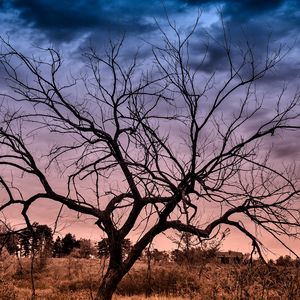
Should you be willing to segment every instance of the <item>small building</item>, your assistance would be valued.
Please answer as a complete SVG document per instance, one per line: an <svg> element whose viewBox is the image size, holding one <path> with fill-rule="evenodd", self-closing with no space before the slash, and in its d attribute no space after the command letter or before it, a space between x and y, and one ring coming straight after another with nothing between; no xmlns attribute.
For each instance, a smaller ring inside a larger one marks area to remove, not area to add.
<svg viewBox="0 0 300 300"><path fill-rule="evenodd" d="M228 251L224 252L217 252L216 257L218 262L224 264L240 264L243 260L244 256L243 253L234 251Z"/></svg>

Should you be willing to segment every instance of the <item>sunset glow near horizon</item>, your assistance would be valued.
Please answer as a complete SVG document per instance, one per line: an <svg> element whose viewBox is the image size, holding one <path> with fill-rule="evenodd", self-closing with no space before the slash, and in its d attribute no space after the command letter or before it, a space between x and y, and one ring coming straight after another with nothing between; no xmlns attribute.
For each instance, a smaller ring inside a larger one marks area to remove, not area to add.
<svg viewBox="0 0 300 300"><path fill-rule="evenodd" d="M220 13L223 21L230 34L230 41L233 45L242 43L247 39L254 48L257 55L264 51L269 40L270 49L282 46L288 50L287 54L274 71L263 78L258 89L264 96L267 103L279 95L282 87L287 85L285 97L291 97L299 87L300 77L300 2L296 0L256 1L241 1L193 0L140 1L110 0L64 1L34 0L30 1L14 0L10 1L0 0L1 37L8 40L19 50L28 55L34 54L35 47L47 48L52 47L62 52L66 70L66 78L74 74L80 74L85 64L82 54L89 46L102 50L110 40L119 39L125 33L125 50L123 54L124 63L130 60L137 51L145 64L151 64L151 48L149 44L159 44L162 38L158 25L165 33L169 30L167 19L183 32L190 30L199 15L199 25L191 41L190 56L191 64L196 64L203 54L204 44L209 41L207 51L208 62L204 65L203 73L208 75L214 71L221 73L218 79L222 82L223 62L226 56L214 46L214 41L222 38L223 34ZM299 164L300 158L300 133L291 131L287 137L280 134L265 140L266 144L273 148L271 158L276 165L295 163L295 176L300 176ZM95 219L84 216L77 217L76 213L64 208L58 228L61 235L71 231L78 238L83 237L99 241L103 236L94 224ZM32 219L42 224L53 224L60 208L46 200L41 207L41 201L29 212ZM233 230L222 244L222 248L244 252L251 252L251 242ZM267 258L291 253L268 235L258 237L263 240L270 251ZM153 247L161 249L169 249L177 247L162 234L154 240ZM6 219L16 226L24 221L19 218L19 209L15 207L6 212ZM43 150L56 141L50 140L46 134L39 142ZM300 255L300 240L290 240L289 245ZM0 89L5 91L7 87L4 77L4 71L0 67ZM202 208L208 219L215 209L207 203ZM53 175L52 179L58 188L64 190L61 179ZM73 92L79 99L81 95L80 89ZM223 111L231 111L234 107L228 105ZM258 124L264 116L259 114L256 120ZM29 181L28 186L34 189L34 182ZM136 239L140 233L135 233L131 238ZM203 224L208 220L202 219ZM300 120L296 120L298 127Z"/></svg>

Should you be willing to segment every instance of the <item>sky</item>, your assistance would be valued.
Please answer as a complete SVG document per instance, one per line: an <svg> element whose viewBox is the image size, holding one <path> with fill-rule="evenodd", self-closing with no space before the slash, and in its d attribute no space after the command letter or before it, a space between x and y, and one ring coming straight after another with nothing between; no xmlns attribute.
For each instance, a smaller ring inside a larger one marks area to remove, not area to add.
<svg viewBox="0 0 300 300"><path fill-rule="evenodd" d="M285 59L280 63L275 71L263 79L262 83L267 89L267 98L275 96L274 91L277 87L286 84L291 94L299 86L300 72L300 1L296 0L253 1L247 0L242 1L236 0L228 1L206 0L200 1L194 0L157 0L149 1L133 0L129 1L121 0L87 0L83 1L59 0L33 0L29 1L15 0L0 0L0 28L1 36L10 40L17 48L26 53L31 53L35 47L47 47L52 46L62 51L66 65L72 66L74 72L79 71L83 64L82 52L90 45L100 49L111 39L115 39L125 34L128 47L124 60L131 57L139 49L146 62L150 56L150 52L146 42L156 43L161 37L157 24L164 30L168 31L167 22L167 16L183 32L192 27L198 15L200 15L199 27L194 36L191 43L191 61L197 61L199 52L203 51L202 44L209 39L219 40L222 35L220 16L229 30L231 42L238 44L246 38L253 46L257 54L265 50L266 41L270 40L271 47L277 47L282 44L285 49L290 49ZM300 135L295 133L284 140L278 137L274 151L274 159L280 161L285 160L299 162L300 158ZM207 62L202 69L208 74L215 70L222 72L224 55L214 43L210 43ZM93 238L95 234L91 225L82 226L82 220L79 225L73 225L77 234ZM233 234L232 238L224 246L244 251L244 246L239 245L239 238ZM45 216L42 212L39 217L41 223ZM278 245L269 246L275 251ZM48 209L53 209L48 205Z"/></svg>

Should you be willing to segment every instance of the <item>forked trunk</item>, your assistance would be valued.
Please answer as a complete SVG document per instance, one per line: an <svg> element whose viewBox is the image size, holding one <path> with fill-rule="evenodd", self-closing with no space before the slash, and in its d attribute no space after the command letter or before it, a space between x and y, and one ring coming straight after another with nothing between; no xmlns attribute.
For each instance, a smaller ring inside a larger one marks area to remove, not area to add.
<svg viewBox="0 0 300 300"><path fill-rule="evenodd" d="M109 268L106 273L101 283L96 296L95 300L111 300L114 293L119 283L122 279L124 275L121 271L120 269L115 269Z"/></svg>
<svg viewBox="0 0 300 300"><path fill-rule="evenodd" d="M110 259L107 271L101 283L96 296L95 300L111 300L113 295L116 290L118 285L122 279L129 271L133 265L141 255L142 252L145 248L152 240L158 233L162 232L165 229L160 223L146 233L143 238L138 241L131 250L127 257L125 261L123 261L122 252L122 244L118 236L111 239L110 244Z"/></svg>

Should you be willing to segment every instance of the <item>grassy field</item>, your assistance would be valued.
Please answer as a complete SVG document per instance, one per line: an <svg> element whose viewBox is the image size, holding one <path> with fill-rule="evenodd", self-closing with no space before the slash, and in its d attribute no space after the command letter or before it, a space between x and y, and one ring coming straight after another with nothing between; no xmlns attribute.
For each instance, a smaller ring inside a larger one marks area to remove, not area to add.
<svg viewBox="0 0 300 300"><path fill-rule="evenodd" d="M216 299L233 300L251 299L294 300L300 299L300 270L294 266L278 267L269 268L258 263L251 266L241 265L224 265L213 263L197 266L179 266L174 263L169 263L165 265L153 265L149 271L145 263L139 262L120 284L115 300L133 300L146 299L145 294L151 294L150 300L177 300L181 299L208 300ZM35 270L34 276L35 299L60 300L93 299L103 270L103 263L96 259L89 259L64 258L60 259L50 259L46 261L37 259L34 266ZM23 259L19 262L12 256L1 257L0 282L0 299L11 300L11 299L22 300L31 299L32 293L32 277L30 271L30 259Z"/></svg>

